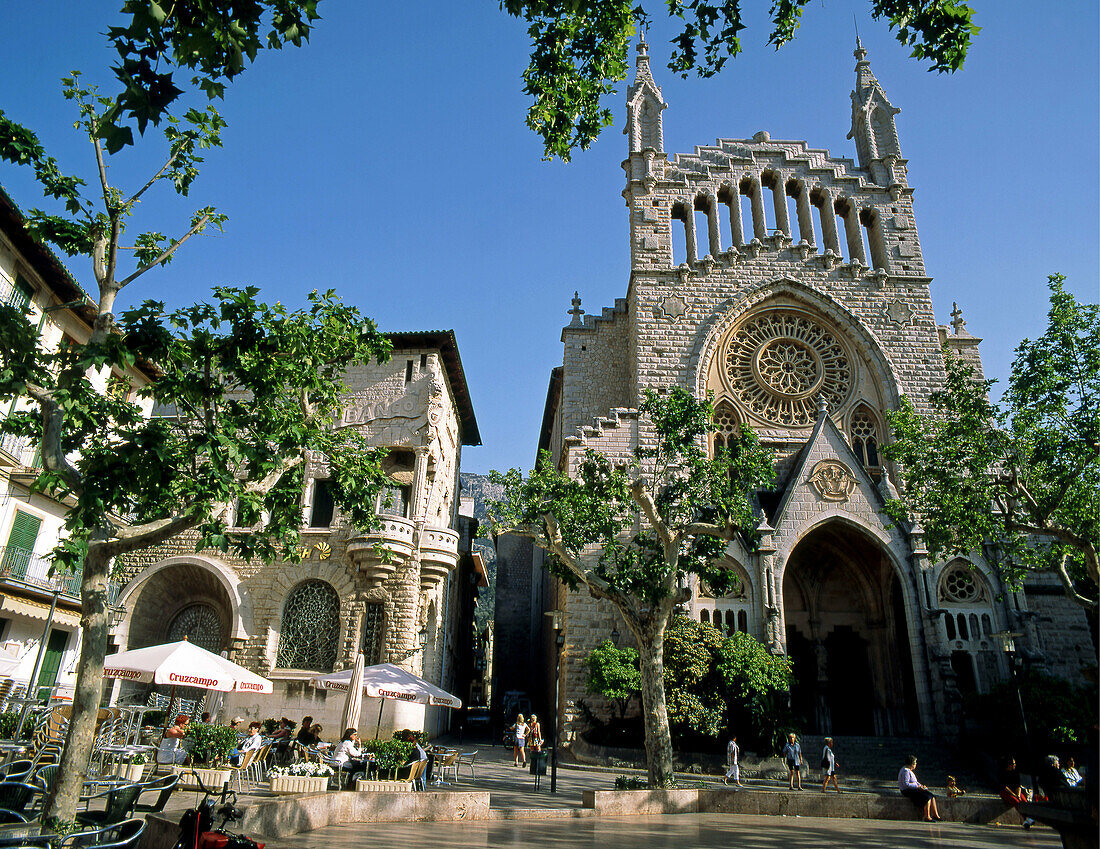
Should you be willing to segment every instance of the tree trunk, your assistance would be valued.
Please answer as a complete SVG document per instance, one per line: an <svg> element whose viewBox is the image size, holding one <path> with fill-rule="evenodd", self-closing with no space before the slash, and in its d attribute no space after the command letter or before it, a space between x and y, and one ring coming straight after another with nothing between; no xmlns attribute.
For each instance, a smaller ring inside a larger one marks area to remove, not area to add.
<svg viewBox="0 0 1100 849"><path fill-rule="evenodd" d="M647 758L648 779L650 788L667 787L674 783L673 754L665 696L663 662L663 641L667 617L661 617L660 623L650 622L635 635L638 641L641 679L641 688Z"/></svg>
<svg viewBox="0 0 1100 849"><path fill-rule="evenodd" d="M74 819L87 771L101 696L104 657L106 652L108 627L107 612L109 567L110 560L102 546L91 543L84 565L81 588L82 611L81 622L82 641L73 703L58 774L53 789L44 806L43 818L70 821Z"/></svg>

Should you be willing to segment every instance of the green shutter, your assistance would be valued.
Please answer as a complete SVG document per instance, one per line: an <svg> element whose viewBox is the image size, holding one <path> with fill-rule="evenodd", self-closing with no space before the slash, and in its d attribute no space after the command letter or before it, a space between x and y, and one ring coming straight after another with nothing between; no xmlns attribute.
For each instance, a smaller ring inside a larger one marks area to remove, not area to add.
<svg viewBox="0 0 1100 849"><path fill-rule="evenodd" d="M15 548L28 552L33 552L42 521L39 517L17 509L13 522L7 545L11 548Z"/></svg>
<svg viewBox="0 0 1100 849"><path fill-rule="evenodd" d="M17 275L7 300L8 304L21 309L27 307L30 303L33 297L34 289L21 275Z"/></svg>

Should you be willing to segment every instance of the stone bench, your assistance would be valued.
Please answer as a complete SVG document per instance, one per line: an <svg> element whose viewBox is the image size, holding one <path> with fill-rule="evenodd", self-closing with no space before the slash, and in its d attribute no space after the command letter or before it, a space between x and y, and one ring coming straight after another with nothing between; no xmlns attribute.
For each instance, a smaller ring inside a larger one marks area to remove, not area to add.
<svg viewBox="0 0 1100 849"><path fill-rule="evenodd" d="M920 813L911 802L898 794L885 794L850 792L825 794L816 789L801 792L720 789L691 789L615 791L583 790L582 805L601 815L634 815L672 813L728 813L753 815L858 818L905 821L919 821ZM1021 816L998 797L971 796L953 799L937 798L940 816L947 822L1021 824Z"/></svg>

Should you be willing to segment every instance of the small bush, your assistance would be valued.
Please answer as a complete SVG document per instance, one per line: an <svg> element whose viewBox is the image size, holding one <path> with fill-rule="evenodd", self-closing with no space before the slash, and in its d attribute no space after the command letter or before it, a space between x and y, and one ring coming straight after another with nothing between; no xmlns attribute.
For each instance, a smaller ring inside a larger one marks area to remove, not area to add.
<svg viewBox="0 0 1100 849"><path fill-rule="evenodd" d="M237 745L237 732L227 726L198 723L192 723L187 726L186 737L194 741L190 751L192 760L197 763L215 764L227 761L231 751Z"/></svg>
<svg viewBox="0 0 1100 849"><path fill-rule="evenodd" d="M153 710L145 713L142 721L144 726L157 727L163 727L166 717L166 712L163 710Z"/></svg>
<svg viewBox="0 0 1100 849"><path fill-rule="evenodd" d="M388 772L398 768L406 763L414 750L413 744L402 740L395 739L391 740L373 740L363 741L362 746L363 750L374 754L376 764L380 772Z"/></svg>
<svg viewBox="0 0 1100 849"><path fill-rule="evenodd" d="M267 718L262 721L262 733L266 736L271 736L279 726L279 720L275 718Z"/></svg>
<svg viewBox="0 0 1100 849"><path fill-rule="evenodd" d="M615 790L635 790L648 789L648 779L638 776L621 775L616 777L615 782Z"/></svg>
<svg viewBox="0 0 1100 849"><path fill-rule="evenodd" d="M421 731L410 729L401 729L393 732L392 739L404 741L410 741L414 739L423 746L427 743L427 735L425 731Z"/></svg>
<svg viewBox="0 0 1100 849"><path fill-rule="evenodd" d="M15 711L6 711L0 714L0 738L7 740L12 739L18 725L19 714Z"/></svg>

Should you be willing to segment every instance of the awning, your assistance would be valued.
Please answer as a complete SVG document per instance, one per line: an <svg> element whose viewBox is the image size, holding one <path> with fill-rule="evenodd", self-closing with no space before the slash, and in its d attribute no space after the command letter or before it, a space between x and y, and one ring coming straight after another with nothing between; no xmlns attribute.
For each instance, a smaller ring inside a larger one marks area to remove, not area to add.
<svg viewBox="0 0 1100 849"><path fill-rule="evenodd" d="M44 621L49 617L50 604L27 599L5 595L0 598L0 613L8 613ZM53 620L54 624L77 628L80 622L80 613L57 607L54 613Z"/></svg>

